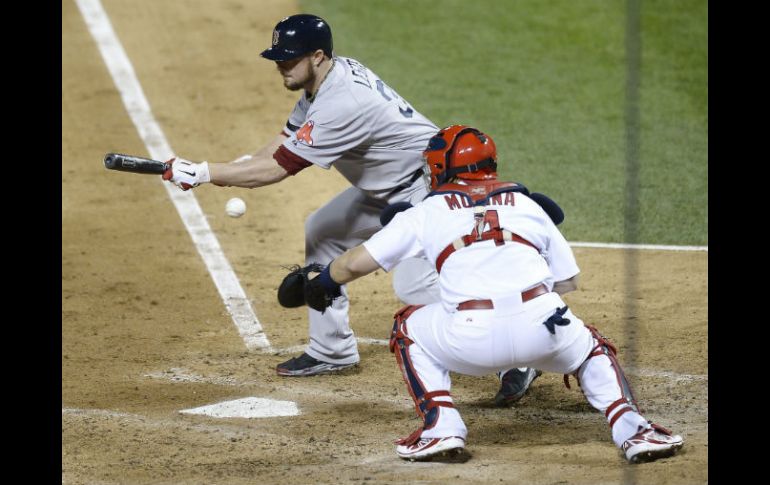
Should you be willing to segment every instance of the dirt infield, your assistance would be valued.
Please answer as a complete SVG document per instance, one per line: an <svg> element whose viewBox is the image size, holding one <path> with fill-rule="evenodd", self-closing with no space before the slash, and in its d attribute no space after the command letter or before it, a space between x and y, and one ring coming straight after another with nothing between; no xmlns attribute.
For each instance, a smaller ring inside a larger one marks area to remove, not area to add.
<svg viewBox="0 0 770 485"><path fill-rule="evenodd" d="M147 155L74 1L64 0L62 14L62 484L479 483L576 484L617 483L691 484L708 482L708 378L707 311L708 255L704 252L640 251L638 289L632 334L619 318L624 308L624 250L575 249L582 272L581 289L565 297L574 312L618 343L622 363L631 338L640 350L629 376L647 416L685 436L685 447L679 456L646 465L629 466L612 444L605 418L587 404L578 389L565 390L560 375L544 374L515 408L501 410L492 405L497 379L454 376L452 393L469 429L468 448L472 458L465 464L409 463L397 459L392 441L413 431L419 424L392 355L379 343L360 345L362 365L342 375L305 378L279 378L272 368L293 353L247 351L175 209L157 177L106 172L100 162L107 151ZM259 2L194 0L174 2L108 0L103 2L170 145L182 156L213 161L231 159L266 142L281 128L296 96L284 90L272 65L258 57L277 18L296 12L279 0ZM202 187L195 194L255 309L274 349L287 349L306 343L306 311L279 308L274 294L288 264L302 262L304 217L346 185L336 172L310 168L279 185L256 190ZM380 272L351 284L351 323L358 337L386 339L399 303L392 294L389 275ZM256 419L221 419L180 414L180 410L249 396L296 401L300 416ZM249 210L241 219L225 216L224 203L234 195L245 199Z"/></svg>

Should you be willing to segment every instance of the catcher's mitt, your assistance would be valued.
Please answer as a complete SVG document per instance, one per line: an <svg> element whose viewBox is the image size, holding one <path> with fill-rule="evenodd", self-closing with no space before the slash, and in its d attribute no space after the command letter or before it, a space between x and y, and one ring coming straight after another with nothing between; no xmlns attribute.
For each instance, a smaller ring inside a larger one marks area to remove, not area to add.
<svg viewBox="0 0 770 485"><path fill-rule="evenodd" d="M302 306L306 303L305 296L305 287L309 280L308 274L312 272L319 273L324 269L324 265L313 263L303 267L296 265L289 267L290 272L282 281L278 289L277 295L280 305L287 308L294 308Z"/></svg>
<svg viewBox="0 0 770 485"><path fill-rule="evenodd" d="M298 307L306 304L311 308L324 313L326 308L330 306L335 298L341 296L341 286L332 280L327 266L316 263L312 263L304 267L294 266L290 268L290 272L284 279L278 289L278 300L282 306L290 308ZM309 273L320 273L312 279L309 278Z"/></svg>

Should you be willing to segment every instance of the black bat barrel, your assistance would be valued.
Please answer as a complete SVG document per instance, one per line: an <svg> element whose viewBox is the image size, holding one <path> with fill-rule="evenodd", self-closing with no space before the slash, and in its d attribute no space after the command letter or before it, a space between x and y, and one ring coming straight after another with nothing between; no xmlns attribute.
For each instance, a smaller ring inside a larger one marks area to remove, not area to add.
<svg viewBox="0 0 770 485"><path fill-rule="evenodd" d="M107 153L104 158L104 165L107 169L121 171L145 174L162 174L169 168L167 163L143 157L114 153Z"/></svg>

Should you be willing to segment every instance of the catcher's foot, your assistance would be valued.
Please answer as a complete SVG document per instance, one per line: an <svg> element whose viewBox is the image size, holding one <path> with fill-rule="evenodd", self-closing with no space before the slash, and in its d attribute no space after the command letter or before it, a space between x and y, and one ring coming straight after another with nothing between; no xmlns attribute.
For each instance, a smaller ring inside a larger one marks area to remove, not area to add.
<svg viewBox="0 0 770 485"><path fill-rule="evenodd" d="M465 441L461 437L451 436L453 437L435 438L421 438L416 442L410 445L397 445L396 452L400 458L411 461L467 461L468 456L464 448Z"/></svg>
<svg viewBox="0 0 770 485"><path fill-rule="evenodd" d="M517 368L513 368L500 376L501 382L501 386L495 398L496 405L500 407L507 407L520 400L528 390L532 382L543 373L533 368L527 368L523 371Z"/></svg>
<svg viewBox="0 0 770 485"><path fill-rule="evenodd" d="M655 424L651 423L651 427L641 431L624 442L622 448L628 461L632 463L640 463L652 461L674 455L683 445L683 438L679 435L674 435L667 429Z"/></svg>
<svg viewBox="0 0 770 485"><path fill-rule="evenodd" d="M356 366L358 362L347 364L335 364L323 362L316 359L305 353L280 364L276 368L277 374L283 376L309 376L332 373Z"/></svg>

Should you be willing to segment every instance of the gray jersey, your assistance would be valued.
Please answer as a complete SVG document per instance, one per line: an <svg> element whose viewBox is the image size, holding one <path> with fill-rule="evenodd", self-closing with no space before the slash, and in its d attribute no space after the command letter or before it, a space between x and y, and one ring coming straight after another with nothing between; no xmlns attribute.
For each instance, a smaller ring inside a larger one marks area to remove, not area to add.
<svg viewBox="0 0 770 485"><path fill-rule="evenodd" d="M285 148L308 162L326 169L334 166L353 186L366 191L376 192L391 189L410 180L415 171L423 168L422 152L439 128L412 107L373 72L354 59L335 56L335 63L311 103L303 92L289 118L285 132L289 137L283 144Z"/></svg>

